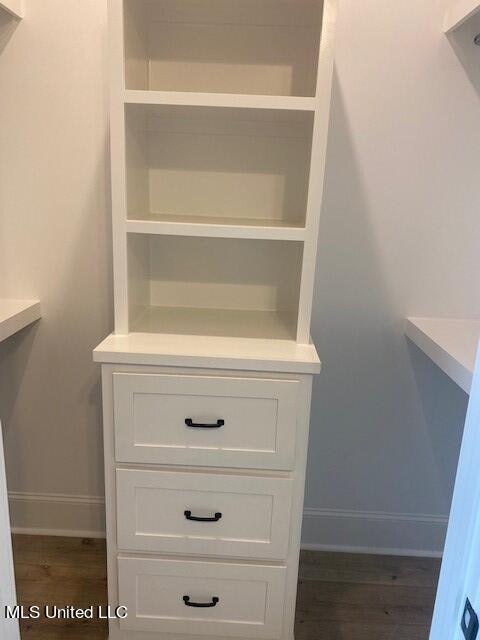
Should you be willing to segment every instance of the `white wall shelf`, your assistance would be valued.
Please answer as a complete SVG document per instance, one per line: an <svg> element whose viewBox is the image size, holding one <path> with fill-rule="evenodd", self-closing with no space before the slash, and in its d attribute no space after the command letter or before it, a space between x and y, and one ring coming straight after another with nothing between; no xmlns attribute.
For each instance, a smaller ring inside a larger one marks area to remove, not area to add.
<svg viewBox="0 0 480 640"><path fill-rule="evenodd" d="M447 34L457 29L478 15L480 15L480 0L456 0L448 9L445 16L444 30Z"/></svg>
<svg viewBox="0 0 480 640"><path fill-rule="evenodd" d="M132 90L124 90L124 104L167 105L201 107L237 108L311 111L315 111L316 99L312 97L238 94L204 93L165 91Z"/></svg>
<svg viewBox="0 0 480 640"><path fill-rule="evenodd" d="M37 300L27 300L5 299L0 299L0 341L4 340L40 318L41 316L40 302Z"/></svg>
<svg viewBox="0 0 480 640"><path fill-rule="evenodd" d="M407 318L406 335L442 370L467 393L470 393L476 353L480 337L480 320L437 318Z"/></svg>
<svg viewBox="0 0 480 640"><path fill-rule="evenodd" d="M22 19L24 15L23 8L23 0L0 0L0 8L6 11L10 14L17 19Z"/></svg>

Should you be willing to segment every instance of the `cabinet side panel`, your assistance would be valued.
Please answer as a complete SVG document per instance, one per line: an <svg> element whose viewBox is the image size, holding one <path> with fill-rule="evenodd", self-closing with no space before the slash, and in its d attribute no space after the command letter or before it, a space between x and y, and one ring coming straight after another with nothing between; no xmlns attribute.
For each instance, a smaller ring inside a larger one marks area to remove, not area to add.
<svg viewBox="0 0 480 640"><path fill-rule="evenodd" d="M115 317L115 332L123 334L128 333L127 265L126 244L126 207L125 154L125 120L122 94L124 85L123 25L122 0L109 0L108 9L109 13L110 101L110 131L112 219L113 245L114 289Z"/></svg>
<svg viewBox="0 0 480 640"><path fill-rule="evenodd" d="M310 422L310 413L312 386L312 376L303 376L301 379L298 400L298 406L296 432L296 452L295 467L293 475L294 482L292 504L289 552L287 560L287 579L282 640L292 640L294 636L294 630L296 607L298 575L300 551L302 522L303 515L306 471Z"/></svg>
<svg viewBox="0 0 480 640"><path fill-rule="evenodd" d="M308 202L307 206L306 239L304 251L299 309L299 319L297 333L297 342L305 344L310 341L310 329L318 237L320 214L323 196L327 145L328 138L333 71L334 55L334 37L337 14L338 0L325 0L323 18L318 70L317 89L316 95L317 103L315 115Z"/></svg>

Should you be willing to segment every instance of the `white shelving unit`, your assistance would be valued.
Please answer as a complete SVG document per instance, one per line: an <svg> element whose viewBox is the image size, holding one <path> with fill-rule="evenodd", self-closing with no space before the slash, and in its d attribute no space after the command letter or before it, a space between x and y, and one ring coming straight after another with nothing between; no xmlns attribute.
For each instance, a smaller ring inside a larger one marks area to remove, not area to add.
<svg viewBox="0 0 480 640"><path fill-rule="evenodd" d="M23 19L24 13L23 0L0 0L0 8L12 15L16 19Z"/></svg>
<svg viewBox="0 0 480 640"><path fill-rule="evenodd" d="M200 640L204 637L293 640L312 376L320 371L320 362L310 336L313 287L326 152L333 67L333 38L338 0L109 0L111 59L111 134L115 331L93 353L102 366L109 585L109 605L129 604L128 621L110 621L110 640L134 640L161 637L167 640Z"/></svg>
<svg viewBox="0 0 480 640"><path fill-rule="evenodd" d="M124 334L141 331L168 333L183 313L196 314L202 328L211 309L218 318L207 335L246 335L230 317L232 311L247 318L251 337L287 338L308 344L319 216L322 196L332 70L333 0L290 0L171 2L159 0L127 0L111 3L113 57L111 94L116 332ZM180 297L174 302L169 299L174 283L196 280L197 264L202 264L203 282L199 284L194 306ZM159 269L157 256L167 244L154 236L165 236L180 248L189 246L193 258L171 251L169 268ZM218 274L224 270L215 255L234 255L237 261L229 282L225 276L221 286L213 286ZM247 271L266 274L269 283L259 282L266 295L247 295L258 288ZM281 271L273 273L281 264L296 282L289 300ZM269 318L289 315L287 332L284 319L273 323ZM185 331L191 331L190 323L179 322ZM232 293L225 308L223 294ZM242 256L248 257L248 270L242 264ZM191 237L189 242L171 237Z"/></svg>
<svg viewBox="0 0 480 640"><path fill-rule="evenodd" d="M477 349L480 341L480 320L437 318L408 318L406 326L406 335L441 369L467 393L470 393Z"/></svg>
<svg viewBox="0 0 480 640"><path fill-rule="evenodd" d="M450 33L461 27L470 21L475 20L477 23L480 16L480 0L456 0L448 9L445 16L444 29L445 33Z"/></svg>

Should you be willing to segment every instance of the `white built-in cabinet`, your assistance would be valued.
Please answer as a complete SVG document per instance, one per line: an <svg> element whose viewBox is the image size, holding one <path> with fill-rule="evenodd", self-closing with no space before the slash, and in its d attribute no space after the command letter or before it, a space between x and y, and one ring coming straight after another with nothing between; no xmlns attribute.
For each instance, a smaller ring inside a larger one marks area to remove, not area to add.
<svg viewBox="0 0 480 640"><path fill-rule="evenodd" d="M109 0L111 87L111 147L115 309L115 331L95 351L95 361L102 363L109 582L109 604L129 606L129 618L110 622L110 640L198 640L202 637L293 640L293 633L312 377L321 368L309 335L319 219L322 198L333 64L333 34L338 0Z"/></svg>

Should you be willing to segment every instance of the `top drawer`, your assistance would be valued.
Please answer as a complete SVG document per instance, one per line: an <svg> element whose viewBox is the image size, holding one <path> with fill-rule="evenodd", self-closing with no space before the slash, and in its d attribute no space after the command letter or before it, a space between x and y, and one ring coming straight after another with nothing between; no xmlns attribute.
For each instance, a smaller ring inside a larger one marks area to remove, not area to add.
<svg viewBox="0 0 480 640"><path fill-rule="evenodd" d="M125 462L291 470L294 461L299 381L244 378L156 374L113 373L113 382L116 460Z"/></svg>

